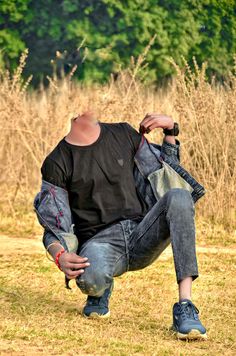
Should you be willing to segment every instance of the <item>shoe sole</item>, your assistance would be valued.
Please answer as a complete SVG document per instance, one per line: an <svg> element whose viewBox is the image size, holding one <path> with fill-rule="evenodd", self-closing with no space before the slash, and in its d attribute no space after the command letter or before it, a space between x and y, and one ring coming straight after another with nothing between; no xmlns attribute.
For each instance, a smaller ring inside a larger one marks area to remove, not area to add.
<svg viewBox="0 0 236 356"><path fill-rule="evenodd" d="M176 334L177 338L181 339L182 340L186 339L195 340L205 340L207 339L207 335L206 333L202 334L199 330L195 329L192 329L188 334L184 334L177 332Z"/></svg>
<svg viewBox="0 0 236 356"><path fill-rule="evenodd" d="M177 331L173 325L168 329L173 332L174 332L177 338L183 340L187 339L192 340L206 340L207 338L207 333L202 334L198 329L191 329L191 330L188 334L184 334Z"/></svg>
<svg viewBox="0 0 236 356"><path fill-rule="evenodd" d="M184 334L177 331L174 331L174 334L175 332L177 338L183 340L187 339L190 340L206 340L207 338L207 333L202 334L199 330L195 329L191 329L191 330L188 334Z"/></svg>
<svg viewBox="0 0 236 356"><path fill-rule="evenodd" d="M92 312L88 317L86 314L82 313L83 316L88 319L106 319L110 317L110 310L108 313L104 314L99 314L95 312Z"/></svg>

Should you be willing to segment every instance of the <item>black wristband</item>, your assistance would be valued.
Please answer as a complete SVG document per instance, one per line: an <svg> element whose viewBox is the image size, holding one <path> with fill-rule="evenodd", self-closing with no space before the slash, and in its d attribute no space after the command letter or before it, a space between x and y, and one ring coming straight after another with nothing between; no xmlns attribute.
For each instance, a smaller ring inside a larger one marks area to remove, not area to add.
<svg viewBox="0 0 236 356"><path fill-rule="evenodd" d="M163 133L166 135L174 136L178 136L179 132L179 127L177 122L174 122L174 127L171 129L163 129Z"/></svg>

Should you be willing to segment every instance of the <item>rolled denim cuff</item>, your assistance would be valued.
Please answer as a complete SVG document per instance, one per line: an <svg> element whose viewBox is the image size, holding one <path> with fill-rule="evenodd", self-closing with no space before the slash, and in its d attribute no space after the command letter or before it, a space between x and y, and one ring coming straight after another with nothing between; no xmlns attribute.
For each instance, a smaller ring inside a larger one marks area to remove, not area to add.
<svg viewBox="0 0 236 356"><path fill-rule="evenodd" d="M180 160L180 141L176 139L176 144L173 144L168 142L163 139L163 142L161 148L161 152L165 154L163 155L166 155L171 158L172 156L176 161L176 157L179 162Z"/></svg>

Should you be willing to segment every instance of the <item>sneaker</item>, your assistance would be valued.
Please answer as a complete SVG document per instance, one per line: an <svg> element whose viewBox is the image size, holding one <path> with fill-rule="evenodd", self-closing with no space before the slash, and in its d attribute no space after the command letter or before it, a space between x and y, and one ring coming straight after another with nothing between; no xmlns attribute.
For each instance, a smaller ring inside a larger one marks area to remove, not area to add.
<svg viewBox="0 0 236 356"><path fill-rule="evenodd" d="M109 306L108 308L109 303L109 299L111 295L114 285L114 281L112 281L111 286L105 290L103 295L101 297L89 296L88 295L87 301L82 313L84 317L89 318L108 318L110 315Z"/></svg>
<svg viewBox="0 0 236 356"><path fill-rule="evenodd" d="M193 304L191 300L187 299L182 299L181 301L174 304L173 307L173 324L170 329L176 333L177 338L184 339L207 339L206 328L202 324L198 317L199 311L197 307Z"/></svg>

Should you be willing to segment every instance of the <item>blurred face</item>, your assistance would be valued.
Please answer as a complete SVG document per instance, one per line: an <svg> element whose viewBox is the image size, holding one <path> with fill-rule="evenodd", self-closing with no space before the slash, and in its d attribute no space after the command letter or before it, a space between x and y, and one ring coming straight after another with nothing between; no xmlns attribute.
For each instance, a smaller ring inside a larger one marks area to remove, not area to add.
<svg viewBox="0 0 236 356"><path fill-rule="evenodd" d="M81 129L84 128L91 128L98 124L98 119L97 121L96 113L90 110L88 111L86 111L80 114L74 118L73 117L72 122L79 126Z"/></svg>

